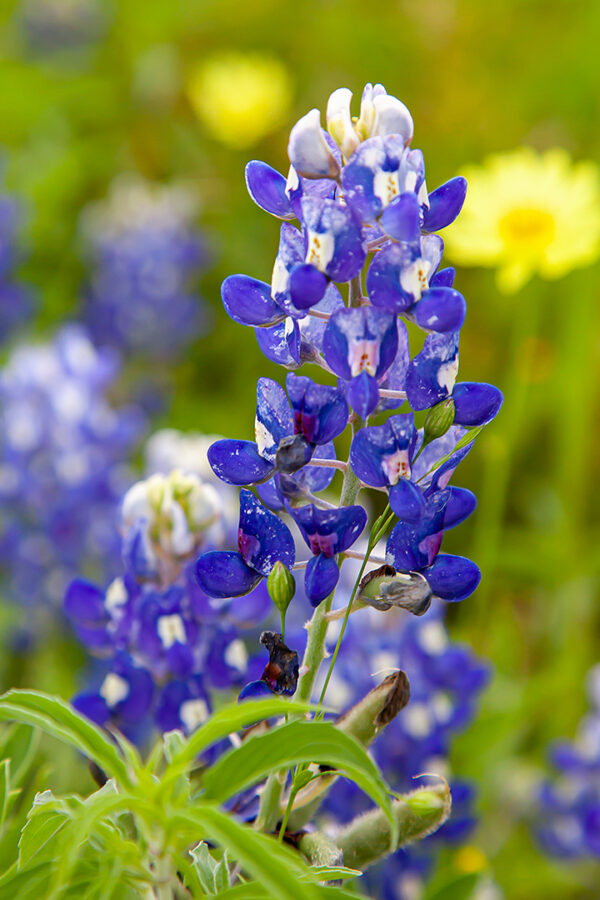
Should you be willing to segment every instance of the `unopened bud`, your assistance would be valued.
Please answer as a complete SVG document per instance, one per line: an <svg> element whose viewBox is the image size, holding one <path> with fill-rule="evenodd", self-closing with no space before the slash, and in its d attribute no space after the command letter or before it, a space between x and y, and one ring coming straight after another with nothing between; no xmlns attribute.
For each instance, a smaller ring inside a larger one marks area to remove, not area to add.
<svg viewBox="0 0 600 900"><path fill-rule="evenodd" d="M413 812L421 816L426 816L441 810L447 802L445 796L441 796L439 791L424 789L418 791L413 794L406 797L405 798L407 804Z"/></svg>
<svg viewBox="0 0 600 900"><path fill-rule="evenodd" d="M296 588L295 579L289 570L282 562L278 560L273 567L268 577L267 582L268 593L281 614L284 616L291 601L294 596Z"/></svg>
<svg viewBox="0 0 600 900"><path fill-rule="evenodd" d="M432 407L427 414L424 424L424 443L426 444L444 435L454 422L455 412L454 400L450 397Z"/></svg>

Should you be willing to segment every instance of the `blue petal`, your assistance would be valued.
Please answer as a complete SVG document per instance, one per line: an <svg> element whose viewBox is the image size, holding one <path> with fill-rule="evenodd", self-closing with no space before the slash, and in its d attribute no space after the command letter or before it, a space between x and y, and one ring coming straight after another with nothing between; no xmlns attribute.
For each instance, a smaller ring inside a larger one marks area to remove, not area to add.
<svg viewBox="0 0 600 900"><path fill-rule="evenodd" d="M294 433L292 415L289 402L284 389L276 382L270 378L260 377L257 384L257 397L256 420L258 424L257 431L257 441L259 440L259 451L265 458L273 460L279 443L286 437Z"/></svg>
<svg viewBox="0 0 600 900"><path fill-rule="evenodd" d="M284 509L284 504L282 495L276 482L276 478L272 478L266 482L257 486L257 492L263 504L276 511L280 511Z"/></svg>
<svg viewBox="0 0 600 900"><path fill-rule="evenodd" d="M416 444L417 434L412 413L393 415L382 425L363 428L357 432L352 442L350 453L350 463L356 475L364 482L375 487L388 486L410 472L410 463Z"/></svg>
<svg viewBox="0 0 600 900"><path fill-rule="evenodd" d="M373 137L363 142L352 155L342 171L342 184L345 200L362 222L371 222L379 216L387 204L380 194L375 190L376 180L389 175L392 179L398 174L399 193L403 193L407 188L404 183L404 173L401 169L401 164L409 154L405 152L403 137L398 136Z"/></svg>
<svg viewBox="0 0 600 900"><path fill-rule="evenodd" d="M419 549L420 538L413 525L403 522L398 522L391 531L386 544L386 560L398 570L403 572L418 571L425 567L428 562L428 556Z"/></svg>
<svg viewBox="0 0 600 900"><path fill-rule="evenodd" d="M321 301L327 288L328 282L327 277L313 265L303 262L290 271L288 286L292 302L296 308L302 310L311 308Z"/></svg>
<svg viewBox="0 0 600 900"><path fill-rule="evenodd" d="M452 287L454 282L456 272L454 268L449 267L436 271L434 276L430 280L430 287Z"/></svg>
<svg viewBox="0 0 600 900"><path fill-rule="evenodd" d="M211 445L207 454L208 460L214 472L221 480L233 485L245 485L263 481L273 473L273 465L259 454L256 443L251 441L222 439Z"/></svg>
<svg viewBox="0 0 600 900"><path fill-rule="evenodd" d="M295 227L288 223L283 223L280 229L280 238L278 250L272 275L271 292L272 298L288 316L301 317L305 316L305 311L297 309L291 299L289 287L289 277L291 272L295 267L304 262L305 248L305 240L303 234Z"/></svg>
<svg viewBox="0 0 600 900"><path fill-rule="evenodd" d="M367 516L365 510L359 506L342 507L338 509L321 509L313 504L308 505L292 510L291 514L298 525L307 544L314 554L323 552L328 556L332 556L350 547L362 532L367 522Z"/></svg>
<svg viewBox="0 0 600 900"><path fill-rule="evenodd" d="M305 589L307 596L313 607L317 607L334 589L339 579L339 568L335 559L321 553L310 559L307 565L305 575Z"/></svg>
<svg viewBox="0 0 600 900"><path fill-rule="evenodd" d="M388 312L370 307L340 309L332 315L326 327L323 339L323 349L326 360L336 374L348 380L371 367L374 371L374 378L381 379L393 362L398 348L398 334L395 316Z"/></svg>
<svg viewBox="0 0 600 900"><path fill-rule="evenodd" d="M224 280L221 290L223 304L227 312L233 320L241 324L253 326L270 326L282 320L285 316L284 312L274 301L271 296L271 290L268 284L245 275L232 275Z"/></svg>
<svg viewBox="0 0 600 900"><path fill-rule="evenodd" d="M313 197L305 197L302 202L302 216L307 233L318 238L321 234L329 241L333 240L333 254L321 258L318 251L309 245L307 262L311 263L335 282L345 282L351 280L363 267L366 257L366 253L361 226L348 207L333 200L319 201Z"/></svg>
<svg viewBox="0 0 600 900"><path fill-rule="evenodd" d="M195 565L195 575L199 585L209 596L218 599L226 599L247 593L255 587L261 579L261 575L253 569L246 565L240 553L227 551L210 551L199 558Z"/></svg>
<svg viewBox="0 0 600 900"><path fill-rule="evenodd" d="M457 332L462 327L466 314L466 301L460 293L452 288L444 287L432 287L424 292L419 302L416 303L411 311L418 325L425 329L442 333Z"/></svg>
<svg viewBox="0 0 600 900"><path fill-rule="evenodd" d="M238 696L238 702L242 702L246 700L254 699L269 696L273 696L273 692L266 682L261 680L259 680L250 682L243 687Z"/></svg>
<svg viewBox="0 0 600 900"><path fill-rule="evenodd" d="M397 320L398 342L398 349L394 360L387 372L383 380L380 384L380 388L397 391L405 391L405 385L406 375L410 359L408 332L406 326L403 321ZM402 399L384 398L380 396L379 407L382 410L392 410L400 408L405 401Z"/></svg>
<svg viewBox="0 0 600 900"><path fill-rule="evenodd" d="M495 386L485 383L475 383L464 382L455 385L452 396L455 404L455 422L460 425L471 427L482 425L491 421L497 414L503 402L503 395Z"/></svg>
<svg viewBox="0 0 600 900"><path fill-rule="evenodd" d="M274 514L262 506L250 491L242 489L240 493L240 514L238 543L245 562L262 575L268 575L276 562L280 561L290 569L295 561L294 540L287 526Z"/></svg>
<svg viewBox="0 0 600 900"><path fill-rule="evenodd" d="M465 178L458 176L440 186L429 195L429 208L425 214L423 227L426 232L433 232L445 228L455 220L461 211L466 196L467 182Z"/></svg>
<svg viewBox="0 0 600 900"><path fill-rule="evenodd" d="M420 205L415 193L411 191L402 194L394 199L385 209L381 217L381 225L385 232L399 242L413 244L418 243L420 235Z"/></svg>
<svg viewBox="0 0 600 900"><path fill-rule="evenodd" d="M266 163L254 159L246 165L245 174L247 188L251 197L257 205L272 215L282 219L293 219L295 216L286 193L286 178Z"/></svg>
<svg viewBox="0 0 600 900"><path fill-rule="evenodd" d="M277 364L292 369L300 366L301 338L300 329L296 320L288 317L282 322L269 328L255 328L255 333L259 347L266 357Z"/></svg>
<svg viewBox="0 0 600 900"><path fill-rule="evenodd" d="M398 313L406 311L412 304L413 300L402 289L400 283L400 275L402 270L414 260L414 254L411 248L405 245L391 244L375 254L367 272L366 281L367 292L372 304L376 307Z"/></svg>
<svg viewBox="0 0 600 900"><path fill-rule="evenodd" d="M97 586L84 579L74 579L70 584L67 589L64 601L64 611L68 617L80 623L89 625L100 622L107 618L107 611L104 604L105 595Z"/></svg>
<svg viewBox="0 0 600 900"><path fill-rule="evenodd" d="M422 518L425 511L425 501L422 493L418 486L405 478L401 478L397 483L390 488L389 497L389 501L391 508L399 519L415 524L419 523Z"/></svg>
<svg viewBox="0 0 600 900"><path fill-rule="evenodd" d="M480 582L481 574L477 566L470 560L464 557L439 553L432 565L425 569L423 573L429 583L434 594L442 599L449 601L459 601L464 599L474 591Z"/></svg>
<svg viewBox="0 0 600 900"><path fill-rule="evenodd" d="M406 378L406 390L408 401L414 410L426 409L447 398L453 390L458 364L458 336L454 334L446 335L433 334L427 336L422 351L409 362Z"/></svg>
<svg viewBox="0 0 600 900"><path fill-rule="evenodd" d="M349 408L343 391L339 388L318 384L305 376L297 376L291 373L286 377L286 386L294 414L294 428L297 433L303 434L308 441L314 444L323 444L329 442L343 431L347 424L349 415Z"/></svg>
<svg viewBox="0 0 600 900"><path fill-rule="evenodd" d="M348 398L353 409L362 419L366 419L377 406L379 399L379 391L377 381L373 376L369 375L365 372L362 372L352 379L348 386Z"/></svg>
<svg viewBox="0 0 600 900"><path fill-rule="evenodd" d="M293 477L301 489L305 489L313 493L317 493L326 489L330 484L334 477L336 471L333 467L317 466L313 466L309 464L298 471ZM313 455L313 459L336 459L335 445L330 442L325 444L317 446Z"/></svg>
<svg viewBox="0 0 600 900"><path fill-rule="evenodd" d="M98 693L90 692L84 692L75 696L71 702L73 707L79 712L98 725L103 726L108 720L111 714L105 700Z"/></svg>
<svg viewBox="0 0 600 900"><path fill-rule="evenodd" d="M463 488L453 486L448 488L450 495L444 512L443 525L444 530L449 529L465 521L470 516L477 506L477 498L470 490Z"/></svg>

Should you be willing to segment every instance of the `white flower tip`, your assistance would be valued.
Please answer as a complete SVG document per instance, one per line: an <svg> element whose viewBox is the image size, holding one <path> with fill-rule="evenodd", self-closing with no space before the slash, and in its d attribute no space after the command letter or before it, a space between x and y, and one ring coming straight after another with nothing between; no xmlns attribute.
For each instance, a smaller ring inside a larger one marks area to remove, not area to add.
<svg viewBox="0 0 600 900"><path fill-rule="evenodd" d="M325 178L337 178L340 171L339 166L328 145L323 135L320 122L320 113L318 109L313 109L299 120L291 130L288 146L288 153L291 163L299 175L310 179Z"/></svg>
<svg viewBox="0 0 600 900"><path fill-rule="evenodd" d="M350 107L353 94L348 88L339 88L330 95L327 107L327 128L329 133L339 146L345 158L349 158L360 143L360 139L356 132L352 121Z"/></svg>
<svg viewBox="0 0 600 900"><path fill-rule="evenodd" d="M373 134L382 137L390 135L401 135L405 144L409 144L412 139L414 129L412 117L407 107L396 97L386 94L380 94L374 97L373 104L374 109Z"/></svg>

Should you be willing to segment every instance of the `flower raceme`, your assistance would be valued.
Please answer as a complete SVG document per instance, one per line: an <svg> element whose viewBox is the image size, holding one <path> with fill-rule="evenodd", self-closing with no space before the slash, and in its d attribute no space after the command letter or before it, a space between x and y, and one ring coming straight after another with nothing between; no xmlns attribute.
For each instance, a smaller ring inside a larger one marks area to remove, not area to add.
<svg viewBox="0 0 600 900"><path fill-rule="evenodd" d="M477 504L472 492L447 484L456 467L472 447L467 429L489 423L501 408L502 394L490 384L457 383L459 334L466 315L466 300L454 287L454 270L440 267L445 244L437 232L455 221L466 197L466 180L456 176L429 194L422 152L410 147L414 125L406 106L379 85L366 85L357 118L350 114L351 92L343 87L330 96L325 132L318 109L308 112L292 129L288 145L290 168L287 177L261 161L251 161L246 168L247 187L257 205L283 222L270 283L242 273L226 278L221 289L225 309L236 322L253 328L265 356L287 368L286 391L269 378L258 380L255 440L218 440L207 454L215 474L227 484L254 486L260 500L248 489L242 490L238 550L205 553L196 563L196 577L203 591L217 600L242 595L269 574L275 562L304 570L304 593L315 607L332 595L339 580L339 564L366 527L367 513L357 501L360 490L370 487L387 494L394 524L386 544L386 566L419 579L430 594L452 601L465 599L476 587L480 577L477 565L463 557L439 553L444 532L466 520ZM292 534L278 514L292 517L311 553L309 560L296 562ZM353 430L349 462L338 461L333 441L350 425ZM343 499L336 504L321 496L331 485L336 469L344 471ZM333 387L293 373L307 361L321 367ZM427 332L422 348L410 354L407 321ZM435 424L424 435L412 413L435 409ZM408 403L409 410L383 418Z"/></svg>

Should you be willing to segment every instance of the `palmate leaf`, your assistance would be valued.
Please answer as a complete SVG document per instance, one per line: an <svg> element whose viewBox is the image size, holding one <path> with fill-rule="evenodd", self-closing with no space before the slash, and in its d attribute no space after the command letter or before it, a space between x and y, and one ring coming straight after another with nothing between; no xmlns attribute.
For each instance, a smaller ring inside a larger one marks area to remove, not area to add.
<svg viewBox="0 0 600 900"><path fill-rule="evenodd" d="M317 708L307 703L300 703L278 697L259 700L249 700L240 704L236 703L229 704L213 714L208 722L195 731L179 751L174 753L170 763L165 772L165 778L176 777L210 745L251 724L276 716L287 714L302 714Z"/></svg>
<svg viewBox="0 0 600 900"><path fill-rule="evenodd" d="M127 785L132 785L132 775L117 748L100 729L78 713L70 705L59 699L37 691L11 690L0 697L0 720L17 722L40 728L44 732L68 744L90 758L108 775Z"/></svg>
<svg viewBox="0 0 600 900"><path fill-rule="evenodd" d="M205 799L221 802L265 777L273 771L303 763L322 763L345 772L382 810L390 823L392 843L397 841L397 823L393 813L388 791L377 766L358 742L329 723L319 722L295 721L249 739L245 743L223 755L204 776Z"/></svg>
<svg viewBox="0 0 600 900"><path fill-rule="evenodd" d="M311 883L311 870L294 851L272 838L241 824L223 812L207 805L200 804L193 809L175 811L169 822L181 832L189 831L190 835L202 835L219 846L241 865L243 870L258 881L264 892L261 896L266 896L275 900L317 900L319 894L315 885ZM223 895L229 895L227 889Z"/></svg>

